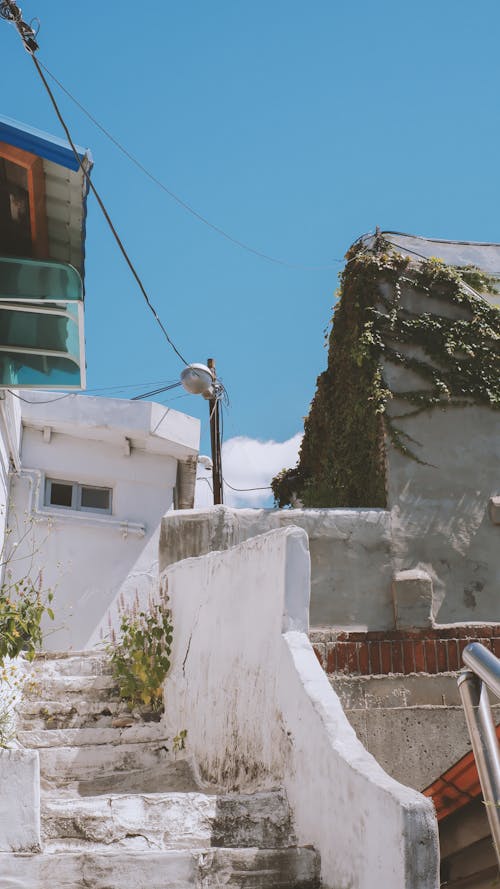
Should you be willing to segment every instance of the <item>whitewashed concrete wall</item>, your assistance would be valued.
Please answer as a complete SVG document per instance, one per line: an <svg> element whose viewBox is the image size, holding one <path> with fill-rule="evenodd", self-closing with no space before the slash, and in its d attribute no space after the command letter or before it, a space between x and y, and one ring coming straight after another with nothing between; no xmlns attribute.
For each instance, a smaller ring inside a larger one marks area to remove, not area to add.
<svg viewBox="0 0 500 889"><path fill-rule="evenodd" d="M4 390L0 398L0 551L3 551L9 506L10 488L10 473L12 468L20 466L21 415L20 402L10 393ZM0 570L0 578L4 571Z"/></svg>
<svg viewBox="0 0 500 889"><path fill-rule="evenodd" d="M9 565L14 579L42 570L44 586L55 589L54 610L57 616L54 624L47 623L45 646L49 649L86 648L98 641L98 628L113 600L121 590L127 598L138 592L143 598L149 591L158 573L158 540L161 517L172 506L177 464L175 458L147 453L133 447L129 457L118 445L53 433L49 442L44 442L42 430L24 428L22 451L23 469L12 479L9 544L14 544L26 536ZM64 510L44 506L45 477L113 488L113 515Z"/></svg>
<svg viewBox="0 0 500 889"><path fill-rule="evenodd" d="M411 446L426 465L405 458L393 448L388 449L388 493L392 516L394 569L420 568L428 573L433 583L434 612L439 623L474 622L500 622L500 524L493 523L489 505L491 497L500 494L500 412L476 407L435 410L404 421L404 431L420 444Z"/></svg>
<svg viewBox="0 0 500 889"><path fill-rule="evenodd" d="M409 436L407 443L422 463L407 458L388 443L387 450L387 492L393 527L393 549L396 570L422 568L432 577L435 615L439 623L500 621L500 599L498 592L500 581L500 525L493 522L489 507L490 498L500 494L500 411L478 406L437 408L412 417L408 404L395 398L388 404L388 412L398 416L394 423ZM414 314L433 313L455 318L469 318L469 312L458 306L403 285L399 298L403 308ZM384 368L384 376L392 392L425 389L423 379L410 370L387 362ZM399 344L399 348L411 355L419 356L412 347ZM384 285L385 294L391 295L391 285ZM409 418L401 419L401 414L409 414Z"/></svg>
<svg viewBox="0 0 500 889"><path fill-rule="evenodd" d="M19 749L0 749L0 852L40 852L40 792L39 759L38 751ZM2 881L0 876L0 886Z"/></svg>
<svg viewBox="0 0 500 889"><path fill-rule="evenodd" d="M311 599L310 622L312 626L347 626L363 628L385 628L394 626L394 612L391 590L393 563L391 551L391 514L384 510L302 509L285 510L235 509L222 506L203 510L189 510L164 516L160 539L160 570L182 559L228 548L269 530L292 525L303 528L308 533L311 559Z"/></svg>
<svg viewBox="0 0 500 889"><path fill-rule="evenodd" d="M187 728L187 744L203 779L225 789L251 790L284 784L292 807L299 843L312 844L321 852L323 885L332 889L435 889L438 885L438 847L436 822L431 801L392 780L359 743L308 641L309 579L308 540L304 531L293 527L258 536L228 551L187 560L166 569L175 629L172 670L165 686L167 728L172 734Z"/></svg>

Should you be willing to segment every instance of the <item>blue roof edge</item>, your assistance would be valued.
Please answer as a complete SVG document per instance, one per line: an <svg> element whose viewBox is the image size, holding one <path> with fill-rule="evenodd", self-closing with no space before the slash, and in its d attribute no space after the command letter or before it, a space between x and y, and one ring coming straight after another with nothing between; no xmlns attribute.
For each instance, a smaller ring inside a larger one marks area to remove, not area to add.
<svg viewBox="0 0 500 889"><path fill-rule="evenodd" d="M79 170L79 165L68 142L10 118L0 115L0 140L20 149L30 152L74 171ZM76 146L80 159L86 159L89 171L93 164L91 150Z"/></svg>

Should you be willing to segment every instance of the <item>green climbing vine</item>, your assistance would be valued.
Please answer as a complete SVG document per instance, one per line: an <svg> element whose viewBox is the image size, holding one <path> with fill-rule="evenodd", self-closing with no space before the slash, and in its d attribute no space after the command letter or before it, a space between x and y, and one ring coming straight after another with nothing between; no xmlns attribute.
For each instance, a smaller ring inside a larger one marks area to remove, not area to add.
<svg viewBox="0 0 500 889"><path fill-rule="evenodd" d="M287 506L297 498L307 507L384 507L386 503L385 478L385 435L406 457L425 463L425 455L417 454L416 444L402 427L405 418L436 408L444 409L468 405L483 405L497 410L500 405L500 312L480 294L496 292L497 281L474 266L452 267L435 257L416 263L395 250L380 237L371 251L358 244L349 252L341 280L329 338L327 369L318 378L316 391L304 428L304 436L297 467L280 472L271 483L277 506ZM407 371L398 375L404 382L411 375L422 384L405 389L389 386L386 369L391 365Z"/></svg>

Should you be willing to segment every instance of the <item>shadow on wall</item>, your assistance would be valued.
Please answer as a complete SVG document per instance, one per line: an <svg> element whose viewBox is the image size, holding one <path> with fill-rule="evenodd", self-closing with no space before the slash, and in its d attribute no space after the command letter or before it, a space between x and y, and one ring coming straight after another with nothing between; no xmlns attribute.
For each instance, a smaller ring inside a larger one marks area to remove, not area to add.
<svg viewBox="0 0 500 889"><path fill-rule="evenodd" d="M392 529L395 570L419 567L427 571L433 580L435 617L441 623L481 621L496 622L500 620L500 602L497 594L500 581L500 562L498 555L500 540L500 527L492 522L489 511L489 499L498 492L493 486L500 458L499 419L496 412L483 408L471 407L458 410L434 411L406 421L407 432L422 443L417 452L430 464L422 466L391 448L388 459L389 501L392 508Z"/></svg>

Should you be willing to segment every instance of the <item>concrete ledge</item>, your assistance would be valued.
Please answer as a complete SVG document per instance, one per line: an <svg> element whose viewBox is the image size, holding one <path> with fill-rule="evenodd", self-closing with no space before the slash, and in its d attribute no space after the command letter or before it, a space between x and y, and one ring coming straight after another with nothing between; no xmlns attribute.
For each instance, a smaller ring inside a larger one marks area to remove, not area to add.
<svg viewBox="0 0 500 889"><path fill-rule="evenodd" d="M40 793L39 756L37 751L21 749L0 749L0 852L40 852Z"/></svg>
<svg viewBox="0 0 500 889"><path fill-rule="evenodd" d="M209 509L184 510L180 513L168 513L162 520L159 550L160 571L184 559L229 549L249 539L276 529L292 526L302 528L308 536L311 564L311 596L310 621L312 626L350 626L357 625L389 629L394 626L391 586L393 567L391 556L391 520L388 511L377 509L293 509L289 510L235 509L224 506L217 506Z"/></svg>
<svg viewBox="0 0 500 889"><path fill-rule="evenodd" d="M500 496L492 496L489 501L489 515L492 523L496 525L500 525Z"/></svg>
<svg viewBox="0 0 500 889"><path fill-rule="evenodd" d="M433 589L432 580L429 574L422 570L415 569L396 572L392 582L392 592L394 609L395 625L397 629L402 629L416 627L428 627L433 625L434 618L433 609Z"/></svg>

